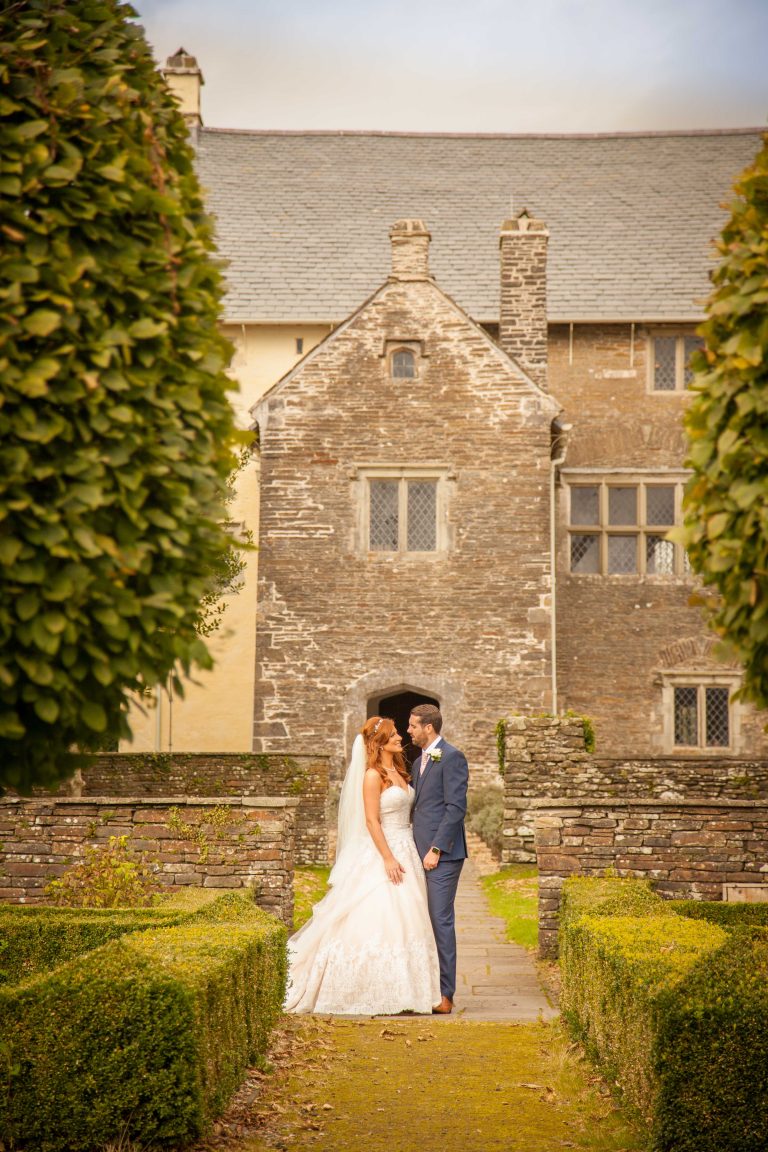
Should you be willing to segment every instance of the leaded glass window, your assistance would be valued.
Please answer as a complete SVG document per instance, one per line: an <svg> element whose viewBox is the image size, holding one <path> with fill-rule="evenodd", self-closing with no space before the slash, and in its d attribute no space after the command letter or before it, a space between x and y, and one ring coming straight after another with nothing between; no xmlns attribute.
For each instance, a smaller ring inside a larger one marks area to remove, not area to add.
<svg viewBox="0 0 768 1152"><path fill-rule="evenodd" d="M654 391L676 391L676 385L677 337L657 337L653 340L654 356Z"/></svg>
<svg viewBox="0 0 768 1152"><path fill-rule="evenodd" d="M674 685L674 745L684 747L709 748L728 748L731 743L730 693L729 687L707 684Z"/></svg>
<svg viewBox="0 0 768 1152"><path fill-rule="evenodd" d="M418 481L412 480L407 483L407 531L408 551L434 551L436 547L436 493L437 486L434 481Z"/></svg>
<svg viewBox="0 0 768 1152"><path fill-rule="evenodd" d="M396 469L383 468L365 477L367 496L367 516L365 523L364 547L371 552L418 553L437 552L445 547L444 534L441 530L444 497L440 496L442 482L439 475L407 474L410 470L404 468L405 476Z"/></svg>
<svg viewBox="0 0 768 1152"><path fill-rule="evenodd" d="M690 387L694 375L690 366L690 359L693 353L704 346L701 338L691 334L664 334L654 336L651 340L652 388L653 392L673 392L683 390Z"/></svg>
<svg viewBox="0 0 768 1152"><path fill-rule="evenodd" d="M674 741L676 745L695 746L698 742L698 688L689 686L674 687Z"/></svg>
<svg viewBox="0 0 768 1152"><path fill-rule="evenodd" d="M398 481L372 480L370 484L370 549L374 551L397 551L398 547L399 527L398 502L399 504Z"/></svg>
<svg viewBox="0 0 768 1152"><path fill-rule="evenodd" d="M410 378L414 378L416 374L415 359L414 353L408 349L399 349L392 354L392 376L397 379Z"/></svg>
<svg viewBox="0 0 768 1152"><path fill-rule="evenodd" d="M658 576L684 576L690 572L682 547L665 538L679 518L678 510L681 506L683 482L663 483L638 479L625 482L612 476L594 483L574 481L569 485L569 542L570 572L583 574Z"/></svg>
<svg viewBox="0 0 768 1152"><path fill-rule="evenodd" d="M571 571L583 573L600 573L600 537L596 535L581 535L571 534L570 540L571 550Z"/></svg>

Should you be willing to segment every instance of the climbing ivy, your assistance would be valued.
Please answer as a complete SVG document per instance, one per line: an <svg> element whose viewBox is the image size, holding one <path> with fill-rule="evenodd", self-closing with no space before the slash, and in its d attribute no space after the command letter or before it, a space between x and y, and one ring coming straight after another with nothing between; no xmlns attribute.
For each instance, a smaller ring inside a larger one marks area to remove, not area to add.
<svg viewBox="0 0 768 1152"><path fill-rule="evenodd" d="M498 767L500 775L504 776L506 759L506 719L500 718L495 727L496 745L497 751Z"/></svg>
<svg viewBox="0 0 768 1152"><path fill-rule="evenodd" d="M713 275L715 289L707 304L707 320L698 328L706 347L693 358L695 396L684 420L689 439L688 465L694 470L684 498L684 526L674 534L686 547L693 568L718 594L698 598L705 604L711 624L722 640L724 649L738 658L745 669L742 695L764 708L768 706L768 140L765 136L763 148L735 185L737 196L718 245L722 260Z"/></svg>
<svg viewBox="0 0 768 1152"><path fill-rule="evenodd" d="M225 394L230 347L218 330L222 286L183 119L165 90L132 9L118 0L23 0L2 5L0 17L0 628L0 782L22 789L54 781L69 770L68 749L93 749L128 735L126 695L171 677L178 693L181 675L212 662L195 625L214 574L222 572L233 543L222 526L227 478L235 464L233 415Z"/></svg>

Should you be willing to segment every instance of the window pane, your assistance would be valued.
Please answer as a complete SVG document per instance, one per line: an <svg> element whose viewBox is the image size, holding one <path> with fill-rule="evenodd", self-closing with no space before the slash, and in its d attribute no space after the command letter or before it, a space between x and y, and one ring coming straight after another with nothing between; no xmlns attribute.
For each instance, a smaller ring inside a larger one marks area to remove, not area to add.
<svg viewBox="0 0 768 1152"><path fill-rule="evenodd" d="M719 687L708 687L705 689L706 707L705 716L706 746L729 746L729 715L728 702L729 692L727 688Z"/></svg>
<svg viewBox="0 0 768 1152"><path fill-rule="evenodd" d="M674 744L679 745L697 746L698 742L697 709L697 703L698 691L696 687L674 687Z"/></svg>
<svg viewBox="0 0 768 1152"><path fill-rule="evenodd" d="M398 482L373 480L370 483L370 550L398 551Z"/></svg>
<svg viewBox="0 0 768 1152"><path fill-rule="evenodd" d="M674 543L657 536L647 536L646 541L646 569L648 574L674 574Z"/></svg>
<svg viewBox="0 0 768 1152"><path fill-rule="evenodd" d="M599 525L599 489L596 485L588 487L571 487L571 524L578 525Z"/></svg>
<svg viewBox="0 0 768 1152"><path fill-rule="evenodd" d="M570 543L571 562L570 566L572 572L587 573L598 573L600 569L599 564L599 545L600 537L596 535L581 535L571 534Z"/></svg>
<svg viewBox="0 0 768 1152"><path fill-rule="evenodd" d="M413 352L409 350L399 350L394 353L392 357L392 374L394 378L415 378L415 358Z"/></svg>
<svg viewBox="0 0 768 1152"><path fill-rule="evenodd" d="M662 486L655 485L646 487L646 522L650 525L673 525L675 521L675 491L674 486Z"/></svg>
<svg viewBox="0 0 768 1152"><path fill-rule="evenodd" d="M408 519L407 523L408 551L436 551L436 496L437 486L435 482L410 481L408 485Z"/></svg>
<svg viewBox="0 0 768 1152"><path fill-rule="evenodd" d="M635 573L637 569L637 535L610 535L608 539L608 573L619 574Z"/></svg>
<svg viewBox="0 0 768 1152"><path fill-rule="evenodd" d="M689 387L693 379L694 374L689 365L691 355L704 346L704 342L701 338L693 336L688 336L684 338L684 387Z"/></svg>
<svg viewBox="0 0 768 1152"><path fill-rule="evenodd" d="M609 525L635 525L637 521L637 487L609 487Z"/></svg>
<svg viewBox="0 0 768 1152"><path fill-rule="evenodd" d="M668 337L656 337L653 341L654 367L654 390L663 391L674 391L676 383L676 353L677 337L672 336Z"/></svg>

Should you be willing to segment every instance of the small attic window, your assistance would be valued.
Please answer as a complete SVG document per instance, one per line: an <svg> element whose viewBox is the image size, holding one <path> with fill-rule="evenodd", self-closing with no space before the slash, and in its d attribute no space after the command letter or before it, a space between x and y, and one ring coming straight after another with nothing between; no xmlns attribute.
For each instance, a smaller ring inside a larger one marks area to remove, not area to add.
<svg viewBox="0 0 768 1152"><path fill-rule="evenodd" d="M414 352L409 349L400 348L392 353L391 360L391 374L394 379L413 379L416 375L416 362Z"/></svg>

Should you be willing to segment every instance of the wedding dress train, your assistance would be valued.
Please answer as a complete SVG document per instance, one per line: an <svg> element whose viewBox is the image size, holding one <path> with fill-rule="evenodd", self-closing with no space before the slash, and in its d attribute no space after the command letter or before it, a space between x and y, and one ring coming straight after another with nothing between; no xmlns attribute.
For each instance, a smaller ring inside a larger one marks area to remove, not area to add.
<svg viewBox="0 0 768 1152"><path fill-rule="evenodd" d="M355 1015L396 1014L405 1010L426 1014L441 1000L438 958L427 907L426 883L420 858L413 840L409 820L413 789L393 786L381 792L380 822L391 851L406 872L400 885L389 881L382 858L369 834L356 843L354 858L332 872L330 892L314 907L312 918L288 941L289 979L285 1008L286 1012Z"/></svg>

